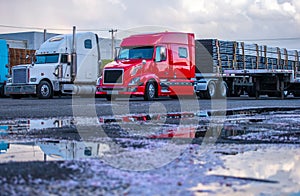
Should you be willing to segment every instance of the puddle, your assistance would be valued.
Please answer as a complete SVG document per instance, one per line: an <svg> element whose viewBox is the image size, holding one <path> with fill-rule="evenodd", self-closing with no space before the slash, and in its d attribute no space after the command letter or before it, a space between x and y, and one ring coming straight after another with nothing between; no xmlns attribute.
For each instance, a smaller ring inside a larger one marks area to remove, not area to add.
<svg viewBox="0 0 300 196"><path fill-rule="evenodd" d="M79 140L82 136L86 140L104 136L113 138L117 137L134 138L142 137L143 138L189 138L191 139L216 138L220 141L231 142L246 142L259 143L263 142L280 143L300 143L300 110L293 110L289 108L282 108L272 109L267 108L263 109L236 110L226 111L210 111L174 113L160 114L136 114L101 117L97 119L89 118L74 118L70 117L60 118L36 119L20 119L5 121L0 121L0 138L5 139L46 138L51 139L68 139ZM89 139L85 135L88 131L90 135ZM78 126L83 130L77 131Z"/></svg>
<svg viewBox="0 0 300 196"><path fill-rule="evenodd" d="M90 173L83 180L81 172L76 178L82 184L87 183L92 189L97 182L105 187L108 182L114 183L115 175L125 184L133 186L132 191L136 190L134 186L140 186L140 189L155 190L160 191L170 189L170 193L175 190L186 188L195 195L273 195L277 193L281 195L297 195L300 191L300 110L285 109L281 108L277 109L258 109L223 111L212 112L208 111L159 114L137 114L100 117L96 119L86 118L75 118L70 117L42 119L20 119L5 121L0 121L0 163L7 163L2 165L11 167L10 163L17 163L24 164L36 162L46 165L42 162L56 163L62 160L83 160L83 162L66 162L74 164L75 168L81 169L81 164L86 163ZM206 138L217 138L216 144L212 145L212 149L203 149L200 144ZM191 142L186 145L168 142L173 138L189 138ZM159 168L148 172L130 172L140 167L146 168L145 163L152 169ZM79 133L75 129L79 127L87 130ZM68 186L73 185L75 177L69 180ZM103 165L107 162L117 169ZM105 174L113 179L101 178ZM117 168L125 168L128 172L122 171ZM101 135L100 128L104 131L105 135ZM17 186L13 183L9 189ZM29 176L33 170L28 170ZM92 179L89 175L95 174Z"/></svg>
<svg viewBox="0 0 300 196"><path fill-rule="evenodd" d="M207 183L201 183L191 189L197 195L202 195L204 192L216 195L238 195L246 193L251 193L251 195L292 195L292 193L300 193L300 151L299 146L283 145L278 146L272 145L261 145L248 151L234 155L227 155L219 156L223 164L212 170L207 172L207 175L212 176L216 178L215 182Z"/></svg>

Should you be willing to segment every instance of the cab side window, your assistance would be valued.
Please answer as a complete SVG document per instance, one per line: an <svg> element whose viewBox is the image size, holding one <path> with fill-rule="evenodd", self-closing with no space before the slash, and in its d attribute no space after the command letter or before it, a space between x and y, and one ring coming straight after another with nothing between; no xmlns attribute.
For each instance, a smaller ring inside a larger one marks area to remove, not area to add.
<svg viewBox="0 0 300 196"><path fill-rule="evenodd" d="M68 63L68 55L66 54L62 54L61 57L61 63Z"/></svg>
<svg viewBox="0 0 300 196"><path fill-rule="evenodd" d="M166 47L162 46L158 46L157 48L156 46L156 50L155 61L158 62L165 61L167 58L167 51Z"/></svg>
<svg viewBox="0 0 300 196"><path fill-rule="evenodd" d="M179 58L187 58L188 57L188 53L187 48L181 47L179 47L178 52Z"/></svg>
<svg viewBox="0 0 300 196"><path fill-rule="evenodd" d="M90 39L88 39L84 41L84 45L85 49L92 49L92 40Z"/></svg>

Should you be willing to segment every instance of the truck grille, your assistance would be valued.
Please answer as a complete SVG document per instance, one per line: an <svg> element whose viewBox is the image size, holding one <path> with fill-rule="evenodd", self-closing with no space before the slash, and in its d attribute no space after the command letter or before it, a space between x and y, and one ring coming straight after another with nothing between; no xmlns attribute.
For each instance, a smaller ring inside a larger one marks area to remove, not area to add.
<svg viewBox="0 0 300 196"><path fill-rule="evenodd" d="M13 69L13 83L16 84L26 83L27 81L27 69L25 68L21 68L23 69Z"/></svg>
<svg viewBox="0 0 300 196"><path fill-rule="evenodd" d="M124 73L123 69L114 69L112 70L104 70L104 84L123 84L123 71Z"/></svg>

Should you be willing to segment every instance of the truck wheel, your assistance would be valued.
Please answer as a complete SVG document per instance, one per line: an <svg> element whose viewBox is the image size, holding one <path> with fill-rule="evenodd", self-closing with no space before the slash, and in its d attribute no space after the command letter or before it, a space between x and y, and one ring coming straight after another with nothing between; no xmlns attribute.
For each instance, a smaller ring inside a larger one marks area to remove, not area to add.
<svg viewBox="0 0 300 196"><path fill-rule="evenodd" d="M268 97L281 97L281 92L269 92L268 94L267 92ZM283 91L282 94L283 92L283 97L287 97L289 94L289 92L287 91Z"/></svg>
<svg viewBox="0 0 300 196"><path fill-rule="evenodd" d="M247 91L248 96L251 97L256 97L256 95L255 82L253 86L249 86L246 91Z"/></svg>
<svg viewBox="0 0 300 196"><path fill-rule="evenodd" d="M154 82L151 81L146 84L146 85L144 97L144 100L148 101L152 101L155 97L156 93L156 87L154 83Z"/></svg>
<svg viewBox="0 0 300 196"><path fill-rule="evenodd" d="M207 99L207 94L205 90L205 92L199 91L201 92L197 92L196 95L199 97L197 98L203 99Z"/></svg>
<svg viewBox="0 0 300 196"><path fill-rule="evenodd" d="M219 96L220 98L224 98L227 97L228 92L228 88L226 82L222 81L219 85Z"/></svg>
<svg viewBox="0 0 300 196"><path fill-rule="evenodd" d="M37 87L37 94L38 98L43 99L48 99L53 97L53 93L52 86L48 83L50 82L45 81L41 81L39 85Z"/></svg>
<svg viewBox="0 0 300 196"><path fill-rule="evenodd" d="M240 97L241 96L243 92L243 88L241 87L235 87L233 91L231 89L228 93L230 97Z"/></svg>
<svg viewBox="0 0 300 196"><path fill-rule="evenodd" d="M217 87L215 82L214 81L210 81L208 84L207 89L206 91L198 93L198 95L200 98L209 99L216 98L217 96Z"/></svg>
<svg viewBox="0 0 300 196"><path fill-rule="evenodd" d="M4 86L0 86L0 97L3 97L4 95Z"/></svg>
<svg viewBox="0 0 300 196"><path fill-rule="evenodd" d="M214 81L210 81L207 87L207 93L206 97L209 99L210 98L215 98L217 97L217 93L216 84Z"/></svg>
<svg viewBox="0 0 300 196"><path fill-rule="evenodd" d="M10 98L15 99L21 99L22 97L22 95L12 95L11 93Z"/></svg>
<svg viewBox="0 0 300 196"><path fill-rule="evenodd" d="M293 92L293 96L296 97L300 97L300 92L296 91L298 92Z"/></svg>
<svg viewBox="0 0 300 196"><path fill-rule="evenodd" d="M106 95L105 97L107 101L112 101L113 99L113 102L116 98L116 96L110 95Z"/></svg>

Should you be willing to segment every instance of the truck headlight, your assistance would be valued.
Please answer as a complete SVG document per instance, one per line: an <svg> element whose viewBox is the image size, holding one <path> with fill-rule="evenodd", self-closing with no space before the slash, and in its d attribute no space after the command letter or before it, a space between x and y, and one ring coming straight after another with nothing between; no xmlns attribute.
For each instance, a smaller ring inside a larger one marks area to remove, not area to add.
<svg viewBox="0 0 300 196"><path fill-rule="evenodd" d="M96 86L99 86L101 82L102 78L102 76L101 76L97 79L96 84Z"/></svg>
<svg viewBox="0 0 300 196"><path fill-rule="evenodd" d="M137 78L134 78L130 81L128 85L131 86L136 86L141 84L140 79L140 77L135 77Z"/></svg>
<svg viewBox="0 0 300 196"><path fill-rule="evenodd" d="M37 78L30 78L30 82L36 82L37 80Z"/></svg>
<svg viewBox="0 0 300 196"><path fill-rule="evenodd" d="M8 78L6 84L8 85L12 84L12 78Z"/></svg>

